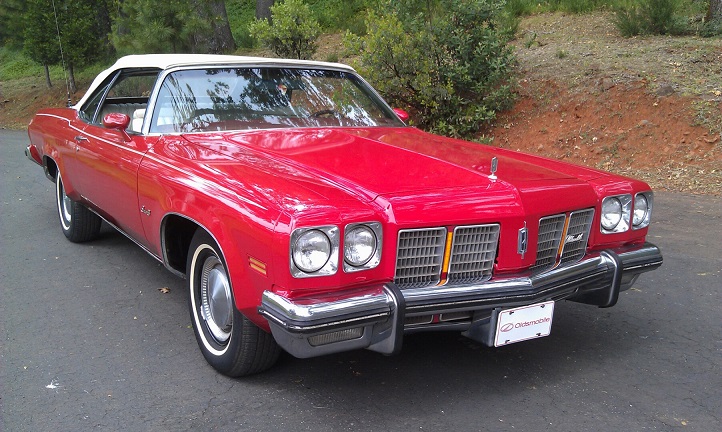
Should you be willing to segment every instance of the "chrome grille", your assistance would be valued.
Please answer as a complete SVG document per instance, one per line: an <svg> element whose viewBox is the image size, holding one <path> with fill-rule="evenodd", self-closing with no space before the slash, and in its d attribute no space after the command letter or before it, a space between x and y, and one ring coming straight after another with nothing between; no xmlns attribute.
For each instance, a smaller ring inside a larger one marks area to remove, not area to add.
<svg viewBox="0 0 722 432"><path fill-rule="evenodd" d="M438 284L441 280L446 244L447 230L443 228L430 228L432 229L404 230L399 231L395 282L401 289L426 287ZM500 224L490 224L488 225L465 226L455 227L449 255L447 282L454 284L464 284L482 282L491 278L495 258L499 239Z"/></svg>
<svg viewBox="0 0 722 432"><path fill-rule="evenodd" d="M431 229L405 230L400 231L398 237L397 256L395 282L401 289L413 287L424 287L437 284L440 280L447 229L443 228L433 228Z"/></svg>
<svg viewBox="0 0 722 432"><path fill-rule="evenodd" d="M570 215L569 225L566 232L565 241L560 259L560 263L576 262L584 256L586 248L594 213L593 209L572 212Z"/></svg>
<svg viewBox="0 0 722 432"><path fill-rule="evenodd" d="M566 214L543 217L539 222L539 230L537 242L537 258L535 264L530 268L534 272L540 272L554 267L562 236L566 219Z"/></svg>
<svg viewBox="0 0 722 432"><path fill-rule="evenodd" d="M568 226L564 228L567 221L567 215L563 214L550 216L540 219L537 246L537 258L535 264L530 268L535 274L554 268L557 263L561 264L578 261L584 256L594 214L593 208L571 212L568 216ZM561 255L558 255L561 246Z"/></svg>
<svg viewBox="0 0 722 432"><path fill-rule="evenodd" d="M448 274L448 283L461 284L480 282L491 278L498 243L500 226L497 224L487 225L457 227L454 231Z"/></svg>

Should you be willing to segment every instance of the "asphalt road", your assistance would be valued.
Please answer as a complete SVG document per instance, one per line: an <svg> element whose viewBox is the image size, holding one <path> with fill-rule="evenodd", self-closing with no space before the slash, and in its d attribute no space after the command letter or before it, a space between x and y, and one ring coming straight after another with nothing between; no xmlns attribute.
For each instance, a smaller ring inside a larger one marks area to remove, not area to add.
<svg viewBox="0 0 722 432"><path fill-rule="evenodd" d="M54 204L53 184L23 155L25 132L0 131L0 431L283 431L647 431L722 431L722 204L720 198L658 193L650 239L662 248L666 261L661 269L642 276L635 288L622 294L618 305L607 310L573 303L557 304L551 336L493 350L453 333L425 334L407 337L402 354L390 358L366 350L300 361L286 354L275 368L264 374L236 380L219 375L202 358L190 328L183 281L170 274L159 263L117 232L105 226L101 240L82 245L70 244L61 233Z"/></svg>

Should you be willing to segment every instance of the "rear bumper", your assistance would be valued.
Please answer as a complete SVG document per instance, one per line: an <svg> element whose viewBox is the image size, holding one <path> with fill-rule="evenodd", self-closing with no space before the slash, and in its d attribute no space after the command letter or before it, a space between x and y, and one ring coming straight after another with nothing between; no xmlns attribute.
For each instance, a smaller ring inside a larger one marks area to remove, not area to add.
<svg viewBox="0 0 722 432"><path fill-rule="evenodd" d="M533 276L498 278L477 285L443 286L401 290L393 283L373 286L328 300L320 297L292 301L266 290L259 311L269 322L274 338L287 351L297 357L304 358L362 348L366 348L390 355L400 350L404 332L443 330L457 330L474 339L486 343L489 339L489 323L494 310L527 305L549 300L571 300L607 308L616 304L620 292L631 287L641 273L656 269L664 262L659 248L647 242L642 246L607 250L587 256L578 263Z"/></svg>

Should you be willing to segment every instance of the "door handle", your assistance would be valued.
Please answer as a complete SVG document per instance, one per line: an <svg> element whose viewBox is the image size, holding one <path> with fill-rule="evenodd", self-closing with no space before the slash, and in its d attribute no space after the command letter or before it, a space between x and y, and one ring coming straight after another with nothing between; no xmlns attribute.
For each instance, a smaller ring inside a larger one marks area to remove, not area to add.
<svg viewBox="0 0 722 432"><path fill-rule="evenodd" d="M81 135L77 135L79 136L75 136L74 139L76 142L77 143L86 142L90 141L85 137ZM79 146L77 145L75 145L75 152L77 153L79 150Z"/></svg>

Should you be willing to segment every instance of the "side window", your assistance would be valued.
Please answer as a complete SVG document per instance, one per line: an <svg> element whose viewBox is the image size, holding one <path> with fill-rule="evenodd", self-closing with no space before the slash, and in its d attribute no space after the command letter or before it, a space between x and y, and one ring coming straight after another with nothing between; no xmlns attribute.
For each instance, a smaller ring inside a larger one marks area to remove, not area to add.
<svg viewBox="0 0 722 432"><path fill-rule="evenodd" d="M157 76L157 71L151 75L139 75L135 74L121 75L110 90L107 97L111 99L120 98L143 98L147 99L149 97L155 83Z"/></svg>
<svg viewBox="0 0 722 432"><path fill-rule="evenodd" d="M100 86L96 91L92 97L82 106L79 112L79 117L84 121L89 123L93 123L100 104L108 88L112 82L112 77L105 84Z"/></svg>
<svg viewBox="0 0 722 432"><path fill-rule="evenodd" d="M94 123L101 124L103 117L109 113L121 113L126 115L131 119L127 130L130 132L140 133L144 119L149 97L153 89L158 75L160 71L156 69L146 70L128 70L122 71L118 77L111 85L104 100L102 101L96 117Z"/></svg>

